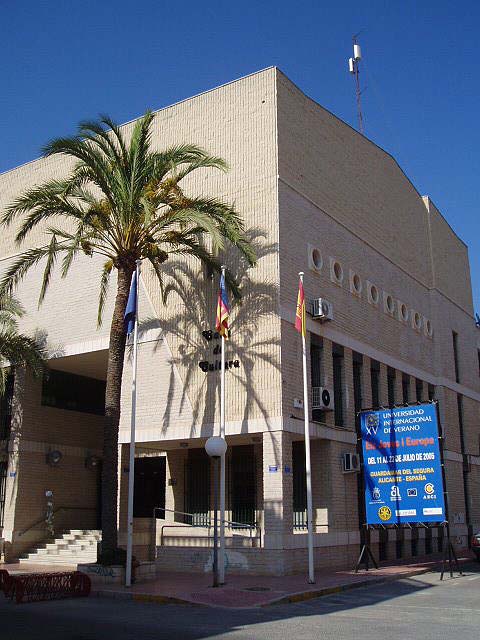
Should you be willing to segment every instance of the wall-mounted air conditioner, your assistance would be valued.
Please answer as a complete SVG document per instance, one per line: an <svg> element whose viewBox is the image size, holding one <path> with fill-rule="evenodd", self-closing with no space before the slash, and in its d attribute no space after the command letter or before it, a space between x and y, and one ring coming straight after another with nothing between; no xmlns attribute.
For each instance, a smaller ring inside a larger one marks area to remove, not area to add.
<svg viewBox="0 0 480 640"><path fill-rule="evenodd" d="M312 318L322 322L326 321L333 320L333 304L325 299L323 298L316 298L318 299L313 299L311 304Z"/></svg>
<svg viewBox="0 0 480 640"><path fill-rule="evenodd" d="M359 471L360 467L360 462L358 454L354 453L344 453L342 456L342 473L350 473L354 472Z"/></svg>
<svg viewBox="0 0 480 640"><path fill-rule="evenodd" d="M334 400L333 391L324 387L312 387L312 409L317 410L328 411L332 411L334 408Z"/></svg>

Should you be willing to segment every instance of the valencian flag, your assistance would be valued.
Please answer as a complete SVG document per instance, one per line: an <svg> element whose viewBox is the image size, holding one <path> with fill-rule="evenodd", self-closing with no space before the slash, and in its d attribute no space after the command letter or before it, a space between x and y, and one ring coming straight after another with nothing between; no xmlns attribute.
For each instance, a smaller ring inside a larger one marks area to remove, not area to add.
<svg viewBox="0 0 480 640"><path fill-rule="evenodd" d="M300 280L298 294L296 311L295 326L296 330L300 333L305 337L306 335L306 325L305 306L305 302L303 285L302 280Z"/></svg>
<svg viewBox="0 0 480 640"><path fill-rule="evenodd" d="M226 339L229 337L229 313L230 311L227 293L225 283L225 278L223 272L220 278L220 286L217 305L216 330L220 335Z"/></svg>
<svg viewBox="0 0 480 640"><path fill-rule="evenodd" d="M137 296L136 275L136 271L134 271L132 277L130 291L124 316L124 326L126 334L129 335L134 331L135 322L137 311Z"/></svg>

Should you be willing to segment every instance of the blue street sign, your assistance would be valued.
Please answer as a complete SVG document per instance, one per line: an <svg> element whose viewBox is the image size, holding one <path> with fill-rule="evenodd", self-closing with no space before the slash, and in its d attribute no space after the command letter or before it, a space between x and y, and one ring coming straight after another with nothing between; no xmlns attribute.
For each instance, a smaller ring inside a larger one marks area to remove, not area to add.
<svg viewBox="0 0 480 640"><path fill-rule="evenodd" d="M362 445L364 465L366 524L393 524L427 522L442 522L446 519L436 406L431 403L422 405L362 412L360 418Z"/></svg>

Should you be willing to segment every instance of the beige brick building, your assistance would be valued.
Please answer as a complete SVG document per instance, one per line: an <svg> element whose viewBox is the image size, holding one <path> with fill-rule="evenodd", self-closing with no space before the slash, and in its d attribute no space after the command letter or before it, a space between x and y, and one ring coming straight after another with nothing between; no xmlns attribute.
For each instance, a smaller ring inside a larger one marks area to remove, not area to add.
<svg viewBox="0 0 480 640"><path fill-rule="evenodd" d="M391 156L303 94L278 69L270 68L156 112L153 143L161 149L173 143L193 142L226 159L232 169L225 175L204 171L192 179L191 189L234 201L257 247L258 265L250 270L232 254L224 259L242 280L244 299L232 312L232 338L228 345L226 429L227 441L227 519L233 523L227 527L227 570L279 574L305 570L306 552L301 343L293 325L299 271L304 271L307 299L324 298L332 304L333 320L321 323L309 316L307 323L309 387L331 389L335 410L312 409L310 419L316 566L353 566L360 547L357 473L342 473L342 455L356 451L356 410L438 398L445 435L445 453L451 524L455 544L465 548L470 529L480 528L479 334L474 321L467 249L428 197L421 197ZM164 307L153 274L143 271L140 302L135 518L135 553L142 558L155 556L159 567L203 571L210 567L212 473L203 447L207 437L219 431L219 340L207 332L213 328L218 283L187 262L169 266L177 287ZM96 304L100 271L96 261L83 257L67 280L55 279L43 305L37 310L40 273L30 275L18 292L27 310L23 330L43 332L52 351L51 368L60 372L43 385L18 371L14 378L10 416L3 415L3 533L9 556L16 556L44 536L45 490L53 490L58 528L93 528L98 514L98 467L91 463L100 456L102 423L97 404L82 397L70 398L68 389L77 388L97 398L105 376L108 325L96 330ZM420 529L373 532L374 552L384 560L438 551L437 530ZM57 159L41 159L0 176L1 207L26 187L69 169ZM122 399L119 514L121 541L125 541L131 365L127 355ZM1 264L7 264L18 249L4 232L0 240ZM46 464L49 451L62 452L58 465Z"/></svg>

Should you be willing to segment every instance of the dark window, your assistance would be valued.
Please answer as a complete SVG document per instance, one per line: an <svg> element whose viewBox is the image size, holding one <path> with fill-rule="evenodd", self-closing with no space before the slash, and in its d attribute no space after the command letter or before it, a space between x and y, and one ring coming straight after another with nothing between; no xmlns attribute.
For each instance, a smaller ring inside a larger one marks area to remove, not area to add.
<svg viewBox="0 0 480 640"><path fill-rule="evenodd" d="M394 368L388 367L387 372L387 377L388 399L388 403L391 408L395 405L395 384L396 372Z"/></svg>
<svg viewBox="0 0 480 640"><path fill-rule="evenodd" d="M95 379L61 371L51 370L46 378L44 378L42 390L42 405L56 408L100 415L104 415L105 411L105 381Z"/></svg>
<svg viewBox="0 0 480 640"><path fill-rule="evenodd" d="M343 407L343 381L344 359L344 354L343 347L334 343L332 346L333 368L334 400L335 407L334 405L335 424L338 426L344 426Z"/></svg>
<svg viewBox="0 0 480 640"><path fill-rule="evenodd" d="M408 404L409 400L410 382L410 378L408 374L403 373L402 376L402 400L404 404Z"/></svg>
<svg viewBox="0 0 480 640"><path fill-rule="evenodd" d="M419 379L416 379L415 384L416 394L416 398L417 402L422 402L423 400L423 381Z"/></svg>
<svg viewBox="0 0 480 640"><path fill-rule="evenodd" d="M322 387L322 361L323 343L322 338L314 334L310 334L311 336L310 354L311 358L311 387ZM312 409L312 421L325 422L325 412L318 409Z"/></svg>
<svg viewBox="0 0 480 640"><path fill-rule="evenodd" d="M256 521L256 477L254 445L241 445L232 447L232 452L230 468L230 484L232 521L237 523L253 525Z"/></svg>
<svg viewBox="0 0 480 640"><path fill-rule="evenodd" d="M431 384L428 384L428 398L431 402L432 401L435 399L435 386Z"/></svg>
<svg viewBox="0 0 480 640"><path fill-rule="evenodd" d="M356 352L353 352L353 381L354 403L355 412L357 413L361 411L363 402L362 397L362 374L363 360L362 355Z"/></svg>
<svg viewBox="0 0 480 640"><path fill-rule="evenodd" d="M7 470L8 465L7 461L0 461L0 528L3 527L4 512L5 502L6 486Z"/></svg>
<svg viewBox="0 0 480 640"><path fill-rule="evenodd" d="M158 507L163 508L165 506L166 457L156 457L135 458L134 475L134 502L133 507L134 513L134 517L152 518L154 508ZM156 518L164 518L164 512L160 510L156 511Z"/></svg>
<svg viewBox="0 0 480 640"><path fill-rule="evenodd" d="M305 452L304 441L294 441L292 444L292 463L293 485L293 525L295 529L303 529L307 527L307 502L306 479Z"/></svg>
<svg viewBox="0 0 480 640"><path fill-rule="evenodd" d="M480 350L477 350L478 363L479 373L479 377L480 375Z"/></svg>
<svg viewBox="0 0 480 640"><path fill-rule="evenodd" d="M375 360L371 360L371 367L370 371L371 379L372 404L373 408L378 408L380 405L379 380L380 380L380 366L379 362Z"/></svg>
<svg viewBox="0 0 480 640"><path fill-rule="evenodd" d="M185 512L192 515L185 516L185 522L191 525L208 526L209 521L210 499L210 460L206 451L202 448L188 450L188 454L185 471L186 471L185 484L186 489L185 494Z"/></svg>
<svg viewBox="0 0 480 640"><path fill-rule="evenodd" d="M454 331L452 331L452 335L453 349L454 358L455 378L456 382L460 382L459 371L458 345L458 334Z"/></svg>
<svg viewBox="0 0 480 640"><path fill-rule="evenodd" d="M12 412L12 406L14 386L14 377L13 373L9 373L6 378L5 391L2 397L0 397L0 440L8 439L10 435Z"/></svg>

